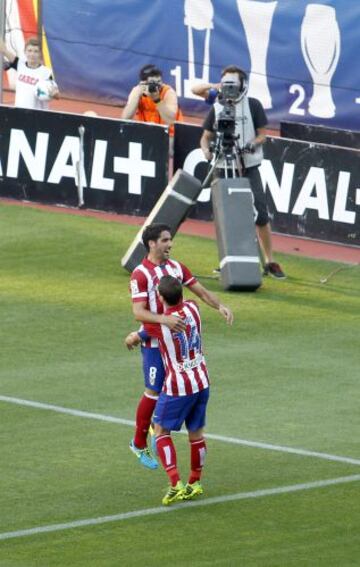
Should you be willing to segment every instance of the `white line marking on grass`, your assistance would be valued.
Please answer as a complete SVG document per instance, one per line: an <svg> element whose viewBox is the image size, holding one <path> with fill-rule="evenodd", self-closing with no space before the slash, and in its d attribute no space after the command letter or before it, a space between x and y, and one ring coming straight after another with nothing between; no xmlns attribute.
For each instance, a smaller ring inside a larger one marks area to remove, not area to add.
<svg viewBox="0 0 360 567"><path fill-rule="evenodd" d="M62 531L75 528L105 524L106 523L123 521L129 519L161 514L167 512L183 510L190 508L243 500L296 492L355 482L360 480L360 475L355 475L292 485L275 488L264 489L215 497L197 501L178 504L168 508L162 507L151 508L122 513L95 518L91 518L64 523L36 527L28 529L0 533L0 540L6 540L45 533Z"/></svg>
<svg viewBox="0 0 360 567"><path fill-rule="evenodd" d="M216 434L206 433L206 438L227 443L256 448L316 458L360 466L360 459L335 455L303 449L246 440L239 438L222 436ZM42 409L79 417L130 426L136 425L134 421L107 415L89 412L38 402L5 396L0 396L0 401L11 403L22 406L32 407L38 409ZM183 430L181 433L187 434Z"/></svg>
<svg viewBox="0 0 360 567"><path fill-rule="evenodd" d="M124 419L102 414L88 412L45 403L4 396L0 396L0 401L16 404L17 405L30 407L40 409L47 410L74 416L114 423L131 426L135 425L134 421Z"/></svg>
<svg viewBox="0 0 360 567"><path fill-rule="evenodd" d="M222 436L214 434L206 434L206 437L212 439L234 444L257 448L305 456L346 463L360 466L360 459L335 455L298 448L288 447L284 446L246 440L242 439Z"/></svg>

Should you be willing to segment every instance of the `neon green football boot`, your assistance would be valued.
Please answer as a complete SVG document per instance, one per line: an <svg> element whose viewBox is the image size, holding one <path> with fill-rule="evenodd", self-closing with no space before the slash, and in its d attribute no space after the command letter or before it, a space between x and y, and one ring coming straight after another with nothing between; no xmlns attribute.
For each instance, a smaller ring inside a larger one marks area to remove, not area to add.
<svg viewBox="0 0 360 567"><path fill-rule="evenodd" d="M185 489L183 483L179 480L176 485L177 486L170 486L167 492L163 498L162 500L162 504L166 506L171 504L175 502L182 501L185 493Z"/></svg>
<svg viewBox="0 0 360 567"><path fill-rule="evenodd" d="M203 495L204 491L202 486L200 482L199 481L195 481L195 482L191 484L187 483L185 487L185 493L183 499L184 500L191 500L196 498L199 496Z"/></svg>

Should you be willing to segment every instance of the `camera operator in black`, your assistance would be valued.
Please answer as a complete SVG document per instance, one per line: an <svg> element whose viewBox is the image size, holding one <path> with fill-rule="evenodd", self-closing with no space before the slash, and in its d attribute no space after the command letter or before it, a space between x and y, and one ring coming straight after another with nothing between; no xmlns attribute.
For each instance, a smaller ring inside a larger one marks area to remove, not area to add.
<svg viewBox="0 0 360 567"><path fill-rule="evenodd" d="M163 124L170 126L169 131L171 137L173 134L173 123L182 119L182 115L178 105L178 100L175 90L169 85L163 83L161 70L154 65L149 64L142 67L139 73L139 82L131 91L121 117L123 119L130 119L134 118L139 121Z"/></svg>
<svg viewBox="0 0 360 567"><path fill-rule="evenodd" d="M221 77L220 89L213 105L203 124L203 133L200 141L200 145L207 160L211 161L213 157L213 141L220 136L219 142L225 150L232 144L234 153L240 150L240 157L241 171L235 169L236 175L246 176L249 180L254 199L254 207L256 211L255 223L265 260L264 274L281 279L286 277L279 264L274 262L272 250L272 238L265 193L263 189L258 169L263 157L262 146L266 140L266 131L267 119L260 101L246 96L247 84L247 76L241 69L235 66L228 66L223 69ZM232 176L233 171L225 172L227 164L225 159L220 159L216 165L215 175L219 177ZM213 91L213 85L204 84L193 87L193 92L207 99L209 91ZM238 98L225 98L222 94L222 89L224 94L233 92L238 94ZM233 125L233 134L230 132Z"/></svg>

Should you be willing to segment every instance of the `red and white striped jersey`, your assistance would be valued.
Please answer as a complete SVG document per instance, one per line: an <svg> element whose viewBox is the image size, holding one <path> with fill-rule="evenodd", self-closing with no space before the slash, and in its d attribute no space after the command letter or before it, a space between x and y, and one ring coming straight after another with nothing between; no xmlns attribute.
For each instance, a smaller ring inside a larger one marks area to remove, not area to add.
<svg viewBox="0 0 360 567"><path fill-rule="evenodd" d="M184 286L193 286L197 281L188 268L181 263L172 259L168 259L163 264L158 265L145 258L134 270L131 275L130 282L130 291L133 302L146 302L146 308L153 313L159 314L163 313L163 306L159 299L157 290L160 279L167 274L177 278ZM156 339L151 339L145 342L145 346L150 347L158 347L158 343Z"/></svg>
<svg viewBox="0 0 360 567"><path fill-rule="evenodd" d="M145 330L149 335L158 337L160 349L165 369L165 376L163 392L171 396L181 396L190 395L208 387L209 383L208 371L202 349L200 311L195 301L186 300L179 305L166 309L165 314L181 317L186 322L186 330L181 332L173 332L165 325L144 324Z"/></svg>

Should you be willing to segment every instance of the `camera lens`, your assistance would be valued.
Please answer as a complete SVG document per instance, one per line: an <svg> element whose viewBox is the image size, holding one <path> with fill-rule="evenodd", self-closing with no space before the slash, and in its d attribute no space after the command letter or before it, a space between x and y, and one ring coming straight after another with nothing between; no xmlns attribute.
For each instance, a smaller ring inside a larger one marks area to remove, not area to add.
<svg viewBox="0 0 360 567"><path fill-rule="evenodd" d="M155 93L159 91L160 85L158 83L154 82L149 82L147 86L148 86L148 92L151 93Z"/></svg>

